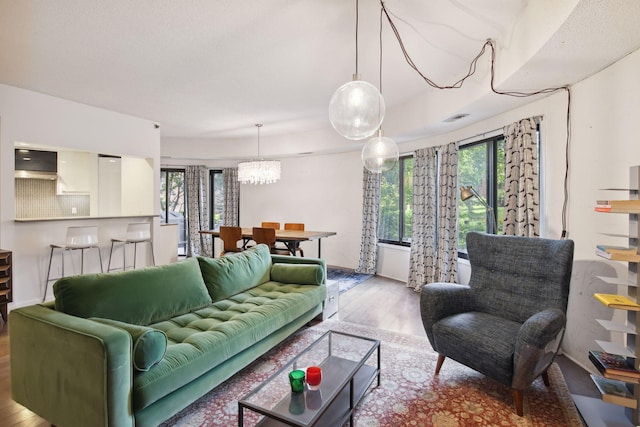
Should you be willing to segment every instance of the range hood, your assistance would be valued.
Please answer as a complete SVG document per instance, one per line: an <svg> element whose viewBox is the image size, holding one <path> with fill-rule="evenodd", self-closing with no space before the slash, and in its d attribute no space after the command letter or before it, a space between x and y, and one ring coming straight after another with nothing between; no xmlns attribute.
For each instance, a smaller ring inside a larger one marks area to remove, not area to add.
<svg viewBox="0 0 640 427"><path fill-rule="evenodd" d="M15 148L15 178L38 179L53 180L57 180L57 152L26 149Z"/></svg>

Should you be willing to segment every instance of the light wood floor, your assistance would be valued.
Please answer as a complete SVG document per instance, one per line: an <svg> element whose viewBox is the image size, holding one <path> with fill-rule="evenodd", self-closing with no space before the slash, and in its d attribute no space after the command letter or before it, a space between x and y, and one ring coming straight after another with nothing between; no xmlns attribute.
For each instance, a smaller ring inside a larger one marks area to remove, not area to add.
<svg viewBox="0 0 640 427"><path fill-rule="evenodd" d="M380 277L373 277L340 296L339 320L394 331L400 333L426 337L421 321L419 307L419 294L400 282ZM8 326L0 321L0 426L40 427L49 425L48 423L12 400L10 390L10 371ZM564 357L556 358L572 393L596 397L600 397L585 371Z"/></svg>

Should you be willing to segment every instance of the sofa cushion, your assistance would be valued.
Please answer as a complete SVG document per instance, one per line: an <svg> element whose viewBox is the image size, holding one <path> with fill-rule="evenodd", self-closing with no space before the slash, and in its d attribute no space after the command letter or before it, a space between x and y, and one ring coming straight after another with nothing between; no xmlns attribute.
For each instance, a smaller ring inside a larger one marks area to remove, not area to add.
<svg viewBox="0 0 640 427"><path fill-rule="evenodd" d="M299 264L273 263L271 270L271 280L274 281L284 283L291 283L307 285L321 285L324 281L324 270L322 266L317 264Z"/></svg>
<svg viewBox="0 0 640 427"><path fill-rule="evenodd" d="M171 318L209 305L211 300L201 274L197 261L192 258L184 261L168 265L114 273L90 274L61 278L54 285L55 309L64 313L83 318L95 317L106 318L139 325L146 325Z"/></svg>
<svg viewBox="0 0 640 427"><path fill-rule="evenodd" d="M134 376L133 399L134 411L137 411L157 401L171 392L187 384L241 352L250 348L306 313L318 310L326 296L326 286L283 284L270 281L256 287L215 303L207 307L151 326L165 332L168 338L168 346L166 355L157 366L147 372L136 372Z"/></svg>
<svg viewBox="0 0 640 427"><path fill-rule="evenodd" d="M167 347L167 336L163 331L143 326L130 324L109 319L97 318L90 318L90 320L116 327L127 331L131 336L133 342L132 351L132 358L135 369L139 371L147 371L159 362L164 357Z"/></svg>
<svg viewBox="0 0 640 427"><path fill-rule="evenodd" d="M213 301L219 301L268 281L270 277L271 258L268 246L262 244L238 253L234 253L218 258L197 257L205 284Z"/></svg>

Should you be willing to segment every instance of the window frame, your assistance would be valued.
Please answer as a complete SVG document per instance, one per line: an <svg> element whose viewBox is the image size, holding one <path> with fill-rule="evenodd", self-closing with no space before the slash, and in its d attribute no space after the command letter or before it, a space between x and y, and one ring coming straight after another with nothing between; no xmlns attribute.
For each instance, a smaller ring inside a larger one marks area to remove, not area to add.
<svg viewBox="0 0 640 427"><path fill-rule="evenodd" d="M378 243L409 247L411 246L411 236L404 236L405 224L404 211L403 207L406 206L405 193L405 184L404 180L405 168L405 163L407 159L414 159L413 153L408 153L399 157L398 162L398 194L399 199L398 207L399 205L398 213L399 217L398 224L398 240L387 239L383 239L378 236ZM381 219L381 212L382 206L380 206L379 213L379 222ZM405 237L409 239L409 241L404 241ZM413 200L411 200L411 205L413 205Z"/></svg>
<svg viewBox="0 0 640 427"><path fill-rule="evenodd" d="M185 256L187 251L188 239L188 215L187 211L188 207L187 199L186 178L186 168L176 167L161 167L160 172L160 182L162 182L162 175L165 175L165 183L167 182L168 174L171 173L182 173L184 176L183 182L184 188L184 209L185 211L183 216L184 230L184 236L179 236L178 243L178 256ZM165 216L165 221L161 224L169 224L168 199L169 201L169 186L165 184L165 206L164 210ZM185 242L184 253L181 254L181 249L180 245L181 237L183 237ZM180 231L180 227L178 223L178 234Z"/></svg>

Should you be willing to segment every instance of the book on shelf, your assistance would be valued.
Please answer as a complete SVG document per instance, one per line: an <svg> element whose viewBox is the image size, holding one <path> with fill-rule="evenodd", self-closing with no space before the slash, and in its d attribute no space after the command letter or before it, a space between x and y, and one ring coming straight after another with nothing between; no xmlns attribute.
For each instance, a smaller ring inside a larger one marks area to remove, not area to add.
<svg viewBox="0 0 640 427"><path fill-rule="evenodd" d="M597 250L608 253L613 254L629 254L629 255L638 253L638 247L628 247L618 246L604 245L600 244L596 246Z"/></svg>
<svg viewBox="0 0 640 427"><path fill-rule="evenodd" d="M635 311L640 311L640 305L635 302L628 297L616 294L612 294L594 293L594 297L607 307L612 308L628 310Z"/></svg>
<svg viewBox="0 0 640 427"><path fill-rule="evenodd" d="M589 374L602 396L602 400L609 403L621 405L626 407L637 408L637 402L628 386L623 381L608 379L597 375Z"/></svg>
<svg viewBox="0 0 640 427"><path fill-rule="evenodd" d="M609 251L601 249L599 244L595 250L596 255L610 260L619 261L636 262L640 262L640 256L637 252L637 248L625 248L628 250L623 250L623 248L610 250Z"/></svg>
<svg viewBox="0 0 640 427"><path fill-rule="evenodd" d="M635 367L635 358L605 352L597 350L589 350L589 358L597 369L607 378L621 379L622 378L640 379L640 372Z"/></svg>
<svg viewBox="0 0 640 427"><path fill-rule="evenodd" d="M595 210L598 211L605 212L609 212L613 210L640 210L640 200L596 200Z"/></svg>

